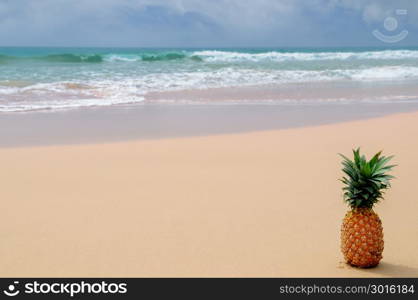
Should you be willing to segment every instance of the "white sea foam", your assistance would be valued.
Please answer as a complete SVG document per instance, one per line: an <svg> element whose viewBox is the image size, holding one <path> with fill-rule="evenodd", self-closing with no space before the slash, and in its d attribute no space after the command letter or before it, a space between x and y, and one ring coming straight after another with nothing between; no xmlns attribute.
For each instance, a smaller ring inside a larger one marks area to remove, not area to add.
<svg viewBox="0 0 418 300"><path fill-rule="evenodd" d="M124 55L111 54L103 56L103 60L106 62L135 62L140 61L140 57L136 55Z"/></svg>
<svg viewBox="0 0 418 300"><path fill-rule="evenodd" d="M231 100L212 100L180 99L175 98L175 99L169 97L156 100L155 102L159 104L182 105L238 105L242 104L249 105L283 105L287 106L296 105L310 105L337 104L354 104L358 103L365 104L374 104L378 103L382 104L403 103L418 103L418 95L414 96L407 95L389 96L377 96L369 95L366 97L348 97L322 98L309 97L305 98L282 98L278 99L268 98L247 99Z"/></svg>
<svg viewBox="0 0 418 300"><path fill-rule="evenodd" d="M85 83L73 82L57 82L55 83L40 83L21 88L0 87L0 112L11 112L58 109L65 109L98 106L107 106L121 104L128 104L139 103L143 101L144 97L134 86L130 86L122 83L96 82L95 85L85 85Z"/></svg>
<svg viewBox="0 0 418 300"><path fill-rule="evenodd" d="M21 102L10 103L6 105L0 105L0 112L18 112L29 111L50 110L69 109L74 108L91 107L108 106L122 104L131 104L143 102L144 98L142 97L136 97L131 99L127 98L104 98L98 99L94 98L90 99L74 99L70 100L66 99L66 101L60 100L42 100L34 102L27 102L19 103Z"/></svg>
<svg viewBox="0 0 418 300"><path fill-rule="evenodd" d="M253 62L264 61L275 61L279 62L286 61L294 61L337 60L390 60L413 59L418 59L418 51L406 50L393 50L379 51L357 52L311 52L307 53L301 52L279 52L275 51L259 53L250 53L210 50L203 51L197 51L192 54L200 57L209 62L236 62L249 61Z"/></svg>
<svg viewBox="0 0 418 300"><path fill-rule="evenodd" d="M389 66L387 67L378 67L352 71L348 72L350 75L351 79L356 80L368 80L366 81L375 80L399 80L414 79L418 79L418 67L396 66Z"/></svg>
<svg viewBox="0 0 418 300"><path fill-rule="evenodd" d="M316 71L310 70L263 70L245 69L225 68L210 72L188 72L170 73L152 74L126 81L125 84L132 86L133 84L138 89L144 92L155 91L210 88L219 87L240 86L266 84L273 84L328 81L343 80L359 81L370 80L374 81L418 79L418 67L408 67L390 66L388 67L379 67L360 69L341 69Z"/></svg>

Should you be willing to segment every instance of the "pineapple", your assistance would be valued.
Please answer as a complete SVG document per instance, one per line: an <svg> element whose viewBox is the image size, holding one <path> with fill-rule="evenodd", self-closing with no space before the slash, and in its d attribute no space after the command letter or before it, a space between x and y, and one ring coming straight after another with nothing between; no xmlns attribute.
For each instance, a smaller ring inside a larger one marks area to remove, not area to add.
<svg viewBox="0 0 418 300"><path fill-rule="evenodd" d="M383 198L383 192L390 187L390 180L395 177L387 174L395 166L387 164L394 156L386 157L381 155L381 152L377 153L370 161L367 161L364 155L360 155L360 149L353 150L354 160L351 160L343 155L341 155L343 159L342 164L345 175L341 180L344 184L344 199L351 208L346 214L341 229L341 249L345 259L348 264L359 267L372 267L377 266L382 257L382 253L384 247L382 223L379 217L373 210L373 205Z"/></svg>

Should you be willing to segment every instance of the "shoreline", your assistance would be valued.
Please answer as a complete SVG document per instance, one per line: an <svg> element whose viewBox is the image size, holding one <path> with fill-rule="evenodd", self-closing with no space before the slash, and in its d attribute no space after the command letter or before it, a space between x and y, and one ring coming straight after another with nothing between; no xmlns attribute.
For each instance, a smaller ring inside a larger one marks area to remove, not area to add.
<svg viewBox="0 0 418 300"><path fill-rule="evenodd" d="M0 195L5 210L0 222L3 233L0 248L0 275L6 277L296 277L418 277L418 240L413 238L418 234L416 187L418 140L411 138L418 135L418 111L372 119L319 126L236 134L132 141L103 144L50 146L0 149L0 180L3 184ZM341 222L347 209L342 200L340 159L336 153L348 154L357 145L369 156L382 148L385 154L394 154L397 167L393 174L397 178L376 211L382 219L385 237L384 257L378 268L368 269L353 268L343 263L339 247L339 233Z"/></svg>
<svg viewBox="0 0 418 300"><path fill-rule="evenodd" d="M261 105L257 104L221 105L185 105L153 104L104 107L48 112L3 113L0 118L0 148L52 145L88 144L144 140L150 140L183 137L204 136L306 127L368 119L401 113L413 112L418 110L418 101L408 103L396 103L304 104L291 105L281 104Z"/></svg>
<svg viewBox="0 0 418 300"><path fill-rule="evenodd" d="M335 80L333 81L291 82L285 83L272 83L249 85L226 87L215 87L203 89L193 89L158 91L150 91L144 95L144 103L157 103L164 104L168 103L209 104L213 103L218 104L244 104L248 103L253 104L261 103L268 104L311 104L315 105L323 103L339 104L370 103L393 103L405 101L418 101L418 86L416 80L387 81L363 81Z"/></svg>

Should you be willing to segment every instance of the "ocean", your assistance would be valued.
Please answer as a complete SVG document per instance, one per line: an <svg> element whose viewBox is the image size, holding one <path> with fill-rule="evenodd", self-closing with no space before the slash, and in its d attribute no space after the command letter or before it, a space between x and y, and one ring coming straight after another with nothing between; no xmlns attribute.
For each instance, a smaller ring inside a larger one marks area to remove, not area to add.
<svg viewBox="0 0 418 300"><path fill-rule="evenodd" d="M195 99L183 99L177 95L174 100L170 98L171 92L196 90L198 91L216 88L236 88L258 86L262 90L264 86L274 86L277 91L284 90L293 85L297 87L297 92L269 94L265 99L257 96L257 103L279 104L284 103L304 103L311 101L341 104L350 101L395 101L418 101L418 92L410 87L418 86L418 48L388 49L365 48L313 49L308 48L276 49L166 49L102 48L8 48L0 48L0 112L15 112L45 110L58 110L74 108L119 105L143 104L153 102L146 99L149 94L159 92L167 103L193 104ZM323 86L333 84L333 89L340 89L340 92L327 93L323 100L320 92L311 97L309 93L303 94L304 86ZM343 89L354 85L359 92L350 97L350 89ZM232 102L239 105L240 101Z"/></svg>

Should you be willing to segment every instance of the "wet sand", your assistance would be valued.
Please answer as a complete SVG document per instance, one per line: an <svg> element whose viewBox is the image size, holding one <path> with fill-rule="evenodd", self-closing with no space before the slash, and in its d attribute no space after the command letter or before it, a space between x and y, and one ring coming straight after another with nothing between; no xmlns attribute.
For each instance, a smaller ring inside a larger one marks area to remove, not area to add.
<svg viewBox="0 0 418 300"><path fill-rule="evenodd" d="M328 124L376 117L403 112L418 111L418 101L413 101L409 103L371 103L333 104L311 102L310 104L229 104L225 102L221 104L189 104L185 105L151 104L107 107L47 112L5 113L0 113L0 147L33 146L67 144L102 143L135 140L154 139L221 134L252 132L267 130L292 128Z"/></svg>

